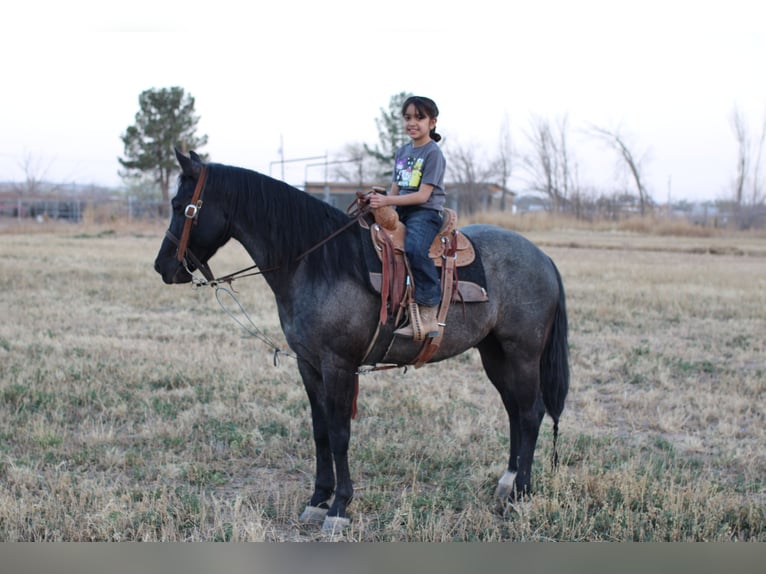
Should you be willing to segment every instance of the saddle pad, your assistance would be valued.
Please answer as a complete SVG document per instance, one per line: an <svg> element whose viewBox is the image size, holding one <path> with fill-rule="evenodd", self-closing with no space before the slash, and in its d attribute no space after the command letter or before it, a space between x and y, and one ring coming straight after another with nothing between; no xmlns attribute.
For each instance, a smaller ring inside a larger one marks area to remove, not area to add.
<svg viewBox="0 0 766 574"><path fill-rule="evenodd" d="M462 280L458 280L457 291L453 291L452 302L460 303L481 302L487 302L488 298L486 290L482 287L475 283ZM382 273L369 272L369 278L370 284L376 293L380 293L381 289Z"/></svg>

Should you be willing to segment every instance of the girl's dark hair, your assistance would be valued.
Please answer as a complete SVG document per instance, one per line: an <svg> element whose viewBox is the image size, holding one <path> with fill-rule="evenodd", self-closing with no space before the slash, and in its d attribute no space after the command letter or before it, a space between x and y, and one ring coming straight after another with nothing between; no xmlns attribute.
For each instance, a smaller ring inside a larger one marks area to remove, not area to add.
<svg viewBox="0 0 766 574"><path fill-rule="evenodd" d="M420 96L411 96L404 101L401 111L403 117L404 116L408 107L412 104L418 113L424 117L437 118L439 114L438 108L434 101L429 98ZM434 141L439 142L442 138L442 136L436 132L435 128L430 131L430 136Z"/></svg>

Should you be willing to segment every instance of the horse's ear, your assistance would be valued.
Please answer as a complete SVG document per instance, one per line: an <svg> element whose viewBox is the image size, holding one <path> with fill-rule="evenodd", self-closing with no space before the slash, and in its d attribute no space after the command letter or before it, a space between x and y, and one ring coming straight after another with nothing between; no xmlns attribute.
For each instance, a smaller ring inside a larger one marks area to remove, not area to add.
<svg viewBox="0 0 766 574"><path fill-rule="evenodd" d="M183 175L198 178L201 171L201 163L196 153L191 152L191 157L185 156L178 148L174 148L177 159L181 167Z"/></svg>
<svg viewBox="0 0 766 574"><path fill-rule="evenodd" d="M201 157L194 151L193 150L189 152L190 158L198 162L203 163L203 161Z"/></svg>

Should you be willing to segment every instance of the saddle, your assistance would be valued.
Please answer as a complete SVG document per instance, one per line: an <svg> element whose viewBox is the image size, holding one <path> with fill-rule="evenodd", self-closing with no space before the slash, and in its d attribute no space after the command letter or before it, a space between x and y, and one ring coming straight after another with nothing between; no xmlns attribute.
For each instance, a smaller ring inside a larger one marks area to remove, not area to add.
<svg viewBox="0 0 766 574"><path fill-rule="evenodd" d="M443 213L443 223L429 250L429 255L441 273L442 296L437 315L437 321L440 327L438 336L426 339L420 352L413 362L417 368L429 360L439 347L444 331L445 321L451 302L484 302L488 300L486 289L475 283L457 280L457 269L468 266L476 261L476 253L470 240L456 228L457 216L455 210L445 209ZM394 324L400 323L404 309L412 302L413 286L409 266L404 251L406 228L399 220L397 212L389 206L371 210L375 221L369 225L373 247L381 263L381 274L369 273L372 287L381 294L380 325L385 325L389 319L389 308L394 315ZM370 351L376 343L375 339L370 346Z"/></svg>
<svg viewBox="0 0 766 574"><path fill-rule="evenodd" d="M455 266L462 267L472 263L475 258L475 251L469 239L456 229L457 214L454 210L446 208L443 211L443 223L429 249L429 256L437 267L441 267L444 260L444 255L447 248L454 252ZM396 211L389 206L372 210L376 225L371 226L372 239L379 257L383 263L383 250L382 245L389 242L397 252L404 253L404 246L406 235L406 227L399 219Z"/></svg>

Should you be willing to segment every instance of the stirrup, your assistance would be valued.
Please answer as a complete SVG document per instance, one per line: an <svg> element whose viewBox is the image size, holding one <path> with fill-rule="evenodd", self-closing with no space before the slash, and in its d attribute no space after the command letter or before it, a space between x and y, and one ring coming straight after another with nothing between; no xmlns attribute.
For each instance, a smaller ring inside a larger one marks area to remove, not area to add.
<svg viewBox="0 0 766 574"><path fill-rule="evenodd" d="M408 323L404 326L394 331L394 334L400 336L413 338L415 340L422 340L423 336L422 322L420 317L418 305L412 300L408 305Z"/></svg>
<svg viewBox="0 0 766 574"><path fill-rule="evenodd" d="M429 338L437 337L439 334L439 327L437 322L436 329L426 332L424 323L420 311L420 306L412 300L408 306L409 323L403 327L394 331L394 334L404 337L410 337L419 342Z"/></svg>

